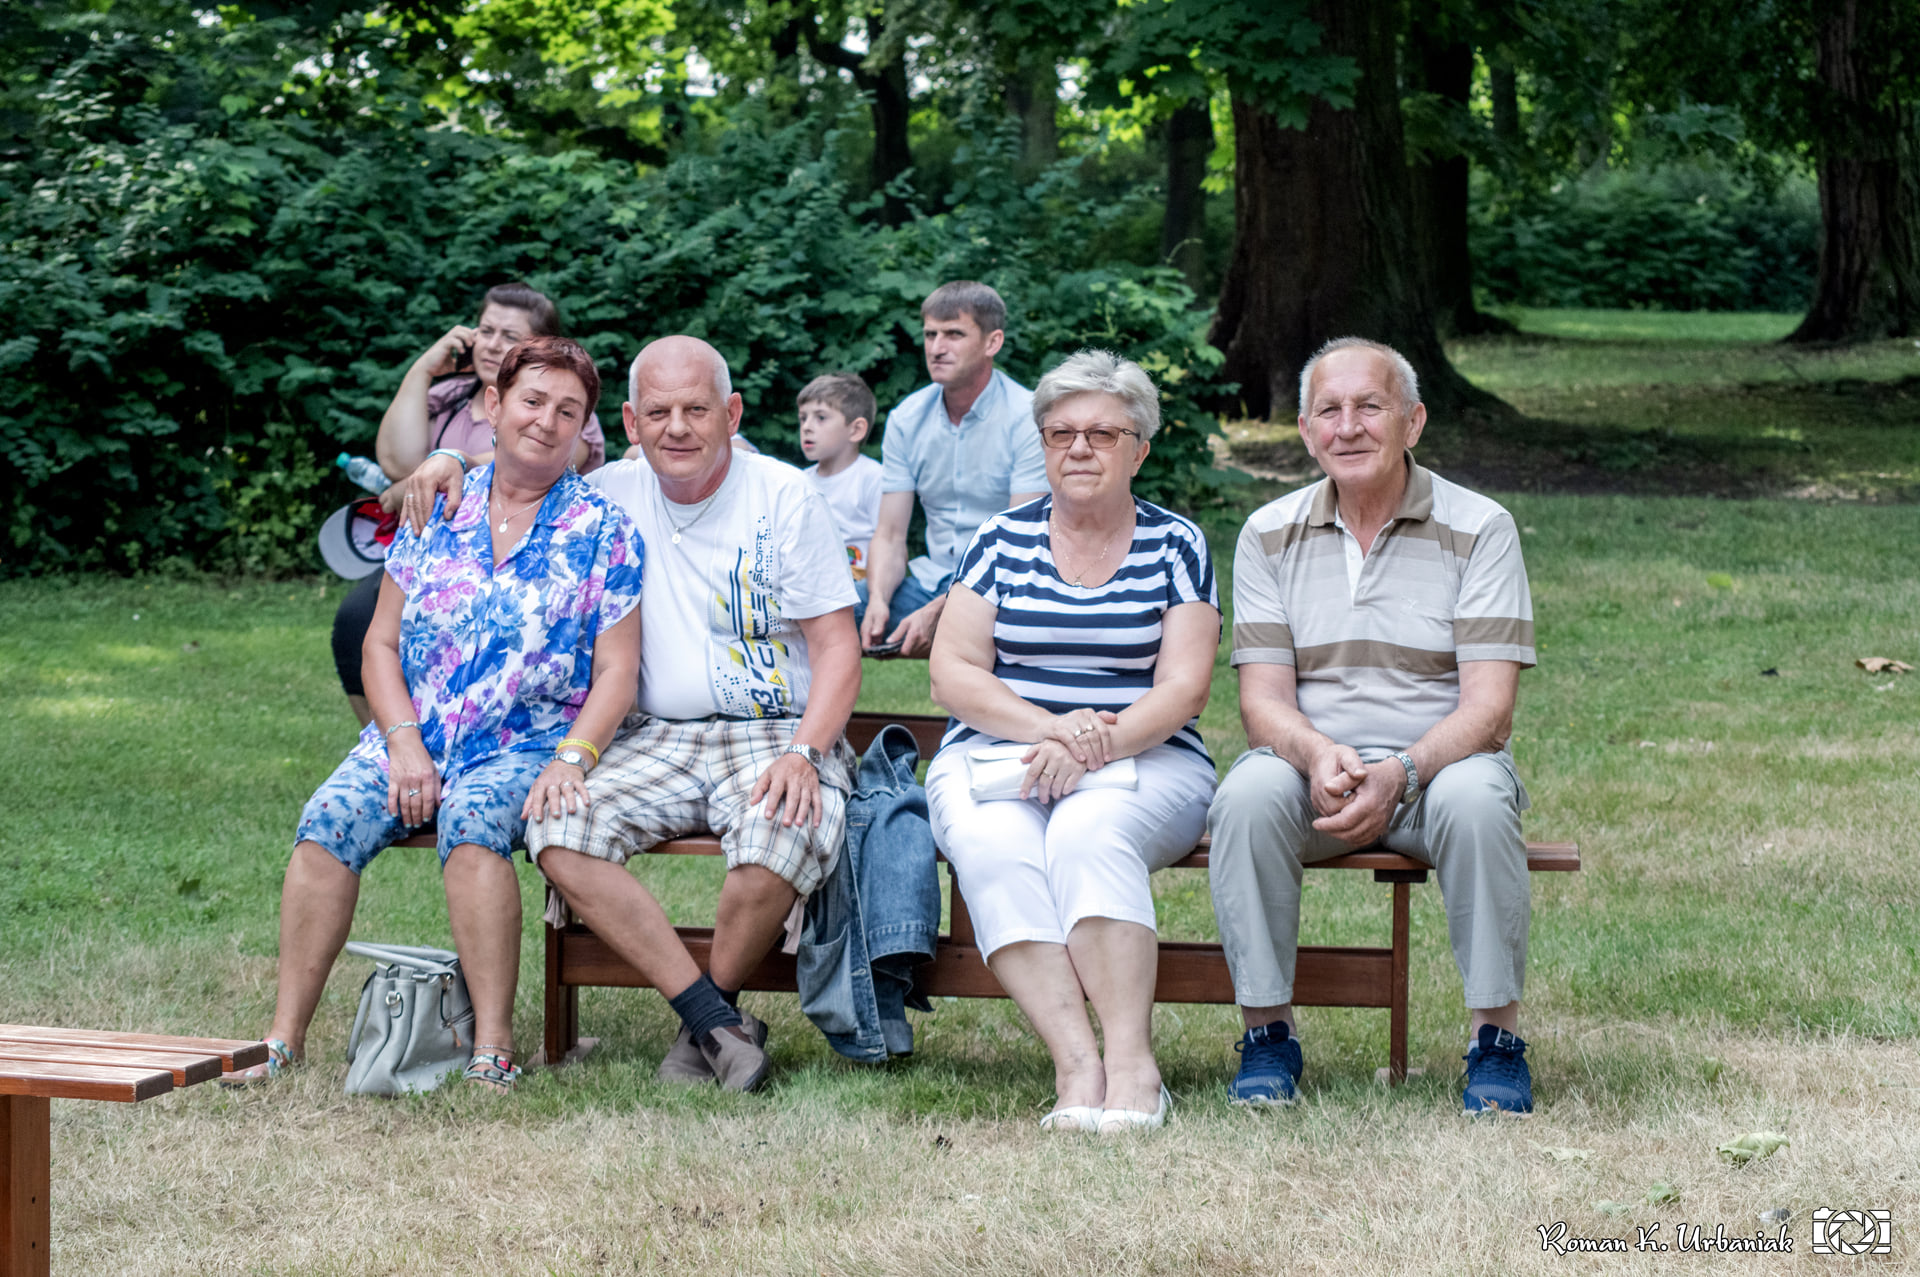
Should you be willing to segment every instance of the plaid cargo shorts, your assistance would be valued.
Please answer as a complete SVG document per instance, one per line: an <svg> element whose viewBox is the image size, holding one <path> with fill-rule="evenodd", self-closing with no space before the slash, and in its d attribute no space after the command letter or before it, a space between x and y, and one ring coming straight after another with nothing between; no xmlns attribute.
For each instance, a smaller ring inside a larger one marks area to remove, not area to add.
<svg viewBox="0 0 1920 1277"><path fill-rule="evenodd" d="M628 716L587 783L592 804L579 812L530 822L525 838L532 855L556 845L617 864L672 838L711 831L719 836L728 866L761 865L788 882L804 899L831 873L844 841L846 806L856 760L843 736L820 769L821 823L786 827L747 802L755 783L792 743L799 718L667 720L635 713Z"/></svg>

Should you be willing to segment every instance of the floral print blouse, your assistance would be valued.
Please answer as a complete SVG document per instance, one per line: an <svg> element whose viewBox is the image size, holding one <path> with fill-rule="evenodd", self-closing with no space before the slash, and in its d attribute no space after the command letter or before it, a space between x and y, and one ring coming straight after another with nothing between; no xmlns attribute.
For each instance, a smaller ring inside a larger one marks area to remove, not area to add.
<svg viewBox="0 0 1920 1277"><path fill-rule="evenodd" d="M639 605L645 548L636 525L621 507L569 471L548 491L529 529L496 568L487 518L493 465L469 473L451 525L439 517L445 498L438 498L424 538L403 524L388 553L385 570L405 596L398 653L425 744L446 782L489 758L516 751L550 751L565 737L589 694L594 639ZM387 764L387 752L379 725L369 724L352 754Z"/></svg>

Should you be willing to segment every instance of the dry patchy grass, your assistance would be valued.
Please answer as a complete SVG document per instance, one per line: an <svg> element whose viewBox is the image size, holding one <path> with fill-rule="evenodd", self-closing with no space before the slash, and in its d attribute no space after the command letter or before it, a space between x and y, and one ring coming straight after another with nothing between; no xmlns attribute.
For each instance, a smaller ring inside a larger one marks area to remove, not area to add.
<svg viewBox="0 0 1920 1277"><path fill-rule="evenodd" d="M1542 1249L1536 1227L1564 1220L1573 1235L1628 1238L1656 1220L1666 1241L1681 1221L1751 1236L1761 1210L1791 1209L1796 1253L1806 1250L1813 1207L1881 1207L1910 1222L1920 1207L1920 1053L1909 1043L1651 1029L1620 1023L1566 1026L1538 1041L1539 1067L1561 1093L1532 1120L1471 1124L1456 1116L1451 1083L1418 1081L1398 1094L1367 1086L1314 1093L1294 1111L1264 1116L1229 1110L1212 1081L1184 1089L1171 1128L1157 1136L1110 1141L1041 1137L1030 1120L895 1116L836 1103L830 1077L803 1077L768 1096L684 1098L644 1085L548 1121L464 1092L398 1103L342 1099L340 1066L314 1066L287 1084L234 1095L201 1089L137 1107L67 1104L56 1106L56 1255L63 1270L136 1273L750 1272L787 1274L1560 1272L1568 1259ZM1762 1128L1787 1133L1791 1147L1744 1169L1716 1157L1714 1145ZM1666 1254L1579 1260L1612 1271L1665 1271L1701 1257ZM592 1084L586 1070L536 1079L528 1093ZM1827 1270L1831 1261L1798 1253L1765 1271ZM1677 1188L1677 1203L1646 1205L1653 1184ZM1622 1217L1599 1212L1602 1200L1633 1204ZM1904 1230L1891 1268L1912 1262Z"/></svg>

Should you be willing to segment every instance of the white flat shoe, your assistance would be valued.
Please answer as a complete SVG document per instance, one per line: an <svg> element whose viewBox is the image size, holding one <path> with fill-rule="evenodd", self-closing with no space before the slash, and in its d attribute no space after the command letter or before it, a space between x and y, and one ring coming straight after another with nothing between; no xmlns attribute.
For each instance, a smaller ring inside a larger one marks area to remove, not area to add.
<svg viewBox="0 0 1920 1277"><path fill-rule="evenodd" d="M1092 1133L1101 1129L1103 1118L1103 1109L1091 1106L1063 1106L1054 1110L1040 1120L1040 1130L1048 1132L1079 1132Z"/></svg>
<svg viewBox="0 0 1920 1277"><path fill-rule="evenodd" d="M1098 1133L1103 1136L1121 1134L1129 1131L1158 1129L1163 1127L1172 1104L1170 1093L1163 1083L1160 1088L1158 1106L1154 1112L1149 1113L1133 1110L1107 1109L1102 1111L1097 1128Z"/></svg>

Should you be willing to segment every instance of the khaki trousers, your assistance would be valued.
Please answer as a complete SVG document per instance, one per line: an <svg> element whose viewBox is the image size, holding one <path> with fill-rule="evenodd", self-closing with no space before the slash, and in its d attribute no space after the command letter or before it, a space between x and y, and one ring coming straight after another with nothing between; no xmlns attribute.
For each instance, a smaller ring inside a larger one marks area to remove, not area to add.
<svg viewBox="0 0 1920 1277"><path fill-rule="evenodd" d="M1398 809L1382 842L1387 848L1433 865L1446 909L1451 945L1470 1009L1499 1008L1521 999L1530 919L1530 885L1519 815L1528 801L1509 754L1475 754L1441 770L1414 803ZM1265 747L1243 754L1220 785L1210 811L1210 885L1216 918L1240 1006L1277 1006L1292 1002L1298 940L1302 866L1354 850L1346 844L1314 829L1306 777ZM1369 763L1385 754L1361 751Z"/></svg>

